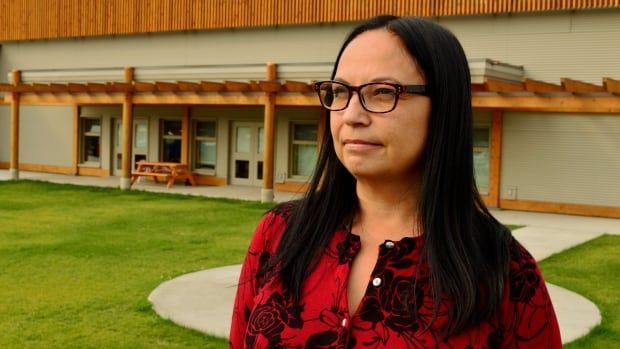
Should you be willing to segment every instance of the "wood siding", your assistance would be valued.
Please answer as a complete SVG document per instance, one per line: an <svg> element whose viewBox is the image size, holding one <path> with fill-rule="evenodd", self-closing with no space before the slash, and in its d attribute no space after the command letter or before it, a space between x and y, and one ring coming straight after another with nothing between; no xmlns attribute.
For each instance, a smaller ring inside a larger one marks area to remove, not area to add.
<svg viewBox="0 0 620 349"><path fill-rule="evenodd" d="M382 13L431 17L472 15L605 8L620 7L620 0L422 0L418 1L402 0L244 0L4 0L0 2L0 41L30 40L127 34L269 26L357 21Z"/></svg>

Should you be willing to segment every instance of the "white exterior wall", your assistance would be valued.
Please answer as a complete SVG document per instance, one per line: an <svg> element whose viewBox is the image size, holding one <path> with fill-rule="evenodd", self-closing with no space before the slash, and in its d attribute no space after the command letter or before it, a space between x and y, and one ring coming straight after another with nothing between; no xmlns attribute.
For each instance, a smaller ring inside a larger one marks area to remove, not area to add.
<svg viewBox="0 0 620 349"><path fill-rule="evenodd" d="M469 59L482 58L489 58L516 65L524 65L526 77L553 83L560 83L560 78L565 77L600 84L602 77L620 78L620 9L525 14L511 14L492 16L448 17L439 19L439 23L452 30L461 42Z"/></svg>
<svg viewBox="0 0 620 349"><path fill-rule="evenodd" d="M10 106L0 104L0 162L10 162Z"/></svg>
<svg viewBox="0 0 620 349"><path fill-rule="evenodd" d="M49 69L108 68L131 66L138 67L146 67L190 65L216 65L229 64L302 63L333 62L344 37L351 27L350 23L334 25L288 26L280 28L260 28L181 33L172 33L92 38L15 42L2 43L2 55L0 61L0 82L6 82L8 72L14 68L22 70ZM261 77L266 77L266 69ZM325 77L324 71L320 76Z"/></svg>
<svg viewBox="0 0 620 349"><path fill-rule="evenodd" d="M73 112L71 106L36 106L24 105L20 107L20 119L19 162L29 164L39 164L57 166L72 166L72 157L71 159L73 138L72 134L73 126Z"/></svg>
<svg viewBox="0 0 620 349"><path fill-rule="evenodd" d="M0 82L6 82L8 72L14 68L25 70L42 69L149 67L188 65L263 64L270 62L281 64L312 64L333 62L341 44L353 24L343 24L288 26L273 28L257 28L179 33L166 33L142 35L3 43L0 61ZM620 54L620 9L513 14L491 16L443 17L437 21L453 31L461 41L470 59L490 58L507 63L525 66L526 77L557 83L562 76L599 84L604 76L620 79L620 65L617 58ZM285 79L321 79L329 76L329 68L322 67L317 71L310 67L306 73L282 74Z"/></svg>
<svg viewBox="0 0 620 349"><path fill-rule="evenodd" d="M500 188L500 198L505 199L512 199L614 206L620 206L620 115L582 115L531 113L521 113L511 112L504 115Z"/></svg>

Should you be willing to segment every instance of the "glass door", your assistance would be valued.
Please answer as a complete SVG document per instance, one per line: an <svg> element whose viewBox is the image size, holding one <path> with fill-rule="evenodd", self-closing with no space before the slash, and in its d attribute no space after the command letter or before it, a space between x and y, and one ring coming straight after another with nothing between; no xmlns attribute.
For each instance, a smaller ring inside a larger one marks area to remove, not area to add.
<svg viewBox="0 0 620 349"><path fill-rule="evenodd" d="M232 130L232 142L230 172L231 184L242 185L261 186L263 175L264 130L262 123L258 122L234 122Z"/></svg>
<svg viewBox="0 0 620 349"><path fill-rule="evenodd" d="M148 149L148 120L144 119L134 119L133 130L132 166L132 170L135 169L138 161L147 159ZM122 164L122 141L123 137L122 126L122 120L119 118L114 118L114 127L113 142L114 146L113 163L114 175L121 176Z"/></svg>

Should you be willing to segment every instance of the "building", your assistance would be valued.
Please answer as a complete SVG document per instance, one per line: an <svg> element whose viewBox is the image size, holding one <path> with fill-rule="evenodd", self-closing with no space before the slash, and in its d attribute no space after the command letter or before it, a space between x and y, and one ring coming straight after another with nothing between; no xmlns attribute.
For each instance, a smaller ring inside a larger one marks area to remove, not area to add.
<svg viewBox="0 0 620 349"><path fill-rule="evenodd" d="M382 13L428 17L452 30L463 44L470 61L475 117L475 156L477 181L488 205L510 209L620 217L620 0L486 0L461 1L353 0L259 0L249 1L229 0L179 1L157 0L13 0L0 3L0 168L8 168L17 179L20 169L92 176L120 176L120 188L128 188L131 169L141 159L187 163L202 185L260 185L267 201L274 190L299 190L311 173L320 135L326 124L312 88L311 81L328 79L340 44L355 22Z"/></svg>

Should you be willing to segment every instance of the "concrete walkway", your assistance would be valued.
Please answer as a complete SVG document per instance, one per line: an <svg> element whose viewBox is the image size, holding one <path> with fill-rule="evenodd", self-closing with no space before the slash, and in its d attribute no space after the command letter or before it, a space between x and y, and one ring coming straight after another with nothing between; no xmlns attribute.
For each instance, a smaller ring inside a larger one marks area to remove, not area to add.
<svg viewBox="0 0 620 349"><path fill-rule="evenodd" d="M240 268L239 264L197 272L181 276L163 283L150 294L149 299L158 314L180 325L218 336L227 337L230 324L232 305ZM495 210L492 212L502 223L522 225L526 226L515 231L514 235L532 254L538 261L551 255L592 239L604 233L620 234L620 219L615 219ZM563 343L567 343L586 334L601 321L600 313L594 304L578 294L547 283L548 288L559 320ZM207 186L189 187L177 185L168 190L164 185L144 181L134 186L136 190L252 200L260 200L260 188L237 186L211 187ZM96 178L92 177L48 174L21 171L20 178L70 184L109 187L119 187L119 177ZM275 192L275 201L285 201L299 196L299 194ZM0 170L0 180L5 180L9 178L8 170Z"/></svg>

